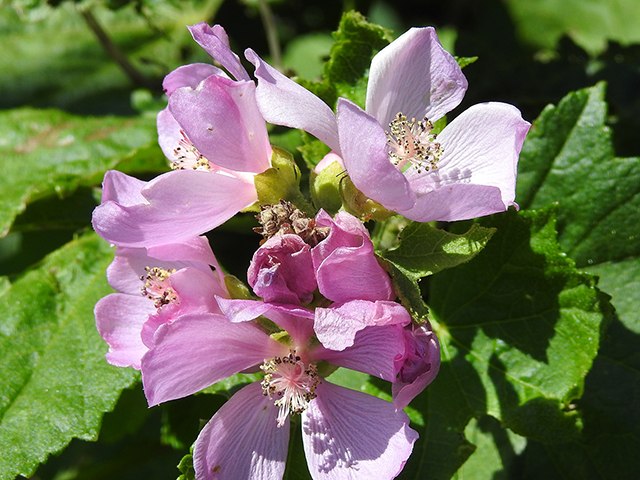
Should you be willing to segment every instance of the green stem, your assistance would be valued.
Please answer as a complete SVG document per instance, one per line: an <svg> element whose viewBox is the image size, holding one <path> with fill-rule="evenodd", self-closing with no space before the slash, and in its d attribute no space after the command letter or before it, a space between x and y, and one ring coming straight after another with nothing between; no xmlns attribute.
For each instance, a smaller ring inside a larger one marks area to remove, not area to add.
<svg viewBox="0 0 640 480"><path fill-rule="evenodd" d="M158 89L159 85L155 82L149 79L140 72L131 64L126 56L111 39L104 30L92 13L90 9L80 9L80 12L85 21L97 38L102 47L109 56L123 71L127 76L135 85L152 89Z"/></svg>
<svg viewBox="0 0 640 480"><path fill-rule="evenodd" d="M264 26L270 53L272 60L273 66L277 69L281 71L283 70L281 50L278 37L276 24L274 15L266 0L259 0L259 9L261 18Z"/></svg>

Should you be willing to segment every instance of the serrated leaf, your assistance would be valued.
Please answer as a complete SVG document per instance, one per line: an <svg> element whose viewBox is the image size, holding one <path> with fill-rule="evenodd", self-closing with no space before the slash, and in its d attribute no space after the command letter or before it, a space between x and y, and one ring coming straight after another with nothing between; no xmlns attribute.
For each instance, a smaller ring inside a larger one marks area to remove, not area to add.
<svg viewBox="0 0 640 480"><path fill-rule="evenodd" d="M368 78L368 71L371 61L375 53L391 42L393 38L390 31L380 26L367 22L364 16L354 11L350 11L343 14L338 30L332 34L335 41L331 48L329 60L325 64L323 68L323 81L314 83L302 81L300 82L304 87L309 89L331 106L335 105L338 97L345 97L364 108Z"/></svg>
<svg viewBox="0 0 640 480"><path fill-rule="evenodd" d="M414 319L419 322L426 318L428 310L422 299L422 294L418 283L420 279L438 272L444 269L453 267L470 260L482 250L496 230L473 225L465 234L455 234L442 230L434 228L424 223L412 222L402 230L400 235L401 241L400 245L393 249L385 251L380 254L387 262L386 268L392 276L395 289L402 303L409 311Z"/></svg>
<svg viewBox="0 0 640 480"><path fill-rule="evenodd" d="M92 441L97 437L102 414L112 409L122 389L132 384L138 376L134 370L111 367L104 358L107 347L96 331L93 308L97 300L112 291L106 282L105 269L112 259L113 253L107 244L93 233L66 246L48 257L42 265L15 282L0 298L3 318L0 328L0 460L0 479L12 479L19 473L28 476L49 454L61 451L74 437Z"/></svg>
<svg viewBox="0 0 640 480"><path fill-rule="evenodd" d="M559 243L580 267L640 255L640 244L637 226L640 222L640 158L615 158L609 129L605 126L606 106L604 99L605 84L601 83L593 87L570 93L556 106L548 106L534 123L523 147L518 172L517 200L523 208L540 208L559 201L558 221Z"/></svg>
<svg viewBox="0 0 640 480"><path fill-rule="evenodd" d="M474 225L464 234L455 234L436 228L424 223L412 222L400 233L401 243L397 248L382 253L383 258L408 271L417 278L425 277L469 261L481 251L489 241L496 230Z"/></svg>
<svg viewBox="0 0 640 480"><path fill-rule="evenodd" d="M116 168L129 172L166 170L166 161L157 144L157 134L154 117L121 118L115 117L87 118L72 115L56 110L22 109L0 112L0 143L3 148L3 174L0 178L0 191L4 192L0 199L0 236L6 235L14 219L30 202L54 195L65 197L79 187L99 184L106 170Z"/></svg>
<svg viewBox="0 0 640 480"><path fill-rule="evenodd" d="M424 415L425 427L401 478L450 478L475 448L463 436L470 419L490 415L519 435L544 442L558 444L580 438L583 419L578 411L569 407L583 392L584 379L590 369L599 345L600 332L608 310L606 301L595 287L593 277L577 272L570 260L560 252L555 236L553 210L533 212L508 212L483 219L480 225L498 228L493 240L470 262L431 276L428 303L436 322L432 323L441 341L443 361L438 378L410 404Z"/></svg>

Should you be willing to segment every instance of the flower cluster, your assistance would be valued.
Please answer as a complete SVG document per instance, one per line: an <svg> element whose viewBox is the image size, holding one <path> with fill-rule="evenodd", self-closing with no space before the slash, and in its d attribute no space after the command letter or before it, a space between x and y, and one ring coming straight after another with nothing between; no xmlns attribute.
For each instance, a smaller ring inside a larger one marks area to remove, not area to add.
<svg viewBox="0 0 640 480"><path fill-rule="evenodd" d="M337 113L310 92L278 72L248 48L244 56L255 66L255 82L231 49L224 28L200 23L188 28L194 39L224 69L208 64L186 65L169 74L163 82L169 106L158 114L159 143L173 169L146 183L113 170L105 174L102 202L93 215L94 230L116 247L114 260L106 274L116 292L101 299L95 309L97 328L109 346L108 363L140 369L149 406L193 394L238 372L260 373L261 379L240 389L201 430L194 447L193 460L197 480L283 478L292 419L301 424L304 452L313 479L392 479L401 471L418 436L403 409L436 377L440 364L440 347L428 321L414 319L398 300L393 281L376 256L371 238L357 211L346 207L332 216L320 207L294 205L286 197L275 203L263 203L259 177L272 170L276 149L269 144L266 122L307 130L334 150L316 169L317 173L336 161L362 196L414 221L459 220L501 211L513 204L517 160L528 125L513 106L496 103L477 105L464 112L436 136L433 124L462 100L467 83L454 58L441 48L433 28L412 29L377 54L372 61L365 110L345 99L338 99ZM248 268L247 279L255 297L237 296L203 235L242 211L253 211L262 226L255 229L263 237ZM392 402L333 384L330 375L339 367L363 372L391 383Z"/></svg>

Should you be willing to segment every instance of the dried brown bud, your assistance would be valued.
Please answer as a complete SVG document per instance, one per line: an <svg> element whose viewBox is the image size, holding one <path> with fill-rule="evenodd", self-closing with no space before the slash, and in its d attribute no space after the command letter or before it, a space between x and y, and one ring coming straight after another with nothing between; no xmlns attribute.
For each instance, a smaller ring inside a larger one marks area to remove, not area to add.
<svg viewBox="0 0 640 480"><path fill-rule="evenodd" d="M299 236L308 244L312 247L316 245L328 235L329 231L329 227L317 227L314 219L310 219L301 211L290 202L281 199L279 204L273 205L261 205L261 211L256 217L262 226L254 228L255 232L263 235L264 241L278 235L291 234L295 234Z"/></svg>

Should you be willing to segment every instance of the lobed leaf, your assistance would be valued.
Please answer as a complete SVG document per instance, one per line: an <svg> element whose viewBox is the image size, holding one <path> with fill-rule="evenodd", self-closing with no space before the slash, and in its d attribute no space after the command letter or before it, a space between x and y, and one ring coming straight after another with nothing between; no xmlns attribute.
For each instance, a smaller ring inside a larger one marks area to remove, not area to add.
<svg viewBox="0 0 640 480"><path fill-rule="evenodd" d="M112 367L104 359L107 347L96 330L93 309L97 300L112 291L106 281L104 272L113 255L108 245L93 233L72 242L49 256L40 267L31 271L11 285L0 297L3 319L0 325L0 457L0 479L13 479L18 474L29 476L38 464L62 449L74 438L95 441L99 430L102 414L112 409L123 389L135 382L138 375L134 370Z"/></svg>
<svg viewBox="0 0 640 480"><path fill-rule="evenodd" d="M580 438L585 420L575 405L584 392L585 378L590 370L599 346L600 333L610 313L610 307L591 276L578 272L571 261L562 254L555 239L554 208L540 211L516 213L512 211L482 219L481 226L498 228L490 243L471 262L441 272L430 278L429 304L442 348L442 364L438 378L410 405L423 414L425 428L419 428L421 436L401 478L423 478L450 479L470 455L471 466L480 462L464 433L472 433L480 443L478 456L496 458L496 452L508 447L505 438L522 450L522 437L548 445L570 443ZM492 433L493 443L477 431L478 424L487 423ZM504 463L488 464L484 467L495 472L508 468L512 461L504 459Z"/></svg>
<svg viewBox="0 0 640 480"><path fill-rule="evenodd" d="M549 105L534 123L523 147L518 174L517 200L523 208L540 208L559 201L558 222L559 241L563 250L571 256L580 267L640 255L640 245L637 226L640 221L640 158L615 158L609 130L604 124L606 118L605 85L600 83L593 87L570 93L556 106Z"/></svg>

